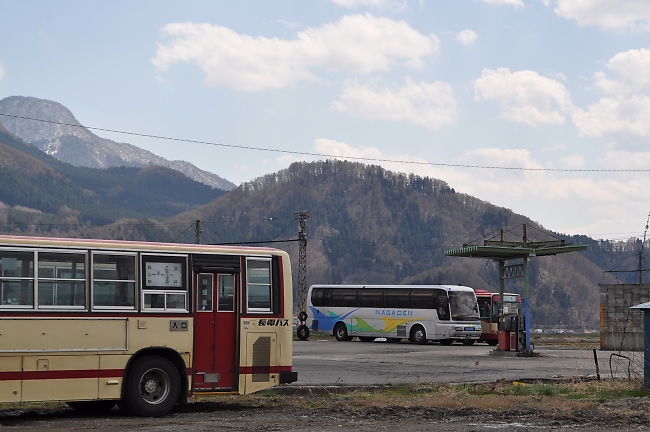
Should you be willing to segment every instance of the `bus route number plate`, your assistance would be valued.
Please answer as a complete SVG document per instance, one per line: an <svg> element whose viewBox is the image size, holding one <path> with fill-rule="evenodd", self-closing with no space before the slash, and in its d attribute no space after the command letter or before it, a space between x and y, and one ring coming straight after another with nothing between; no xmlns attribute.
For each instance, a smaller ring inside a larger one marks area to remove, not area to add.
<svg viewBox="0 0 650 432"><path fill-rule="evenodd" d="M188 321L186 320L171 320L170 323L170 331L188 331Z"/></svg>

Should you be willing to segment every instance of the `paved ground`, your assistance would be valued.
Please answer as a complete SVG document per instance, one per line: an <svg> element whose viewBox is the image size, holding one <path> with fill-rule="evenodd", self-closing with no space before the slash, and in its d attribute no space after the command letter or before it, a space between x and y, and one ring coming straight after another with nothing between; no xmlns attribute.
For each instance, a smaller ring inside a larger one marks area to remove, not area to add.
<svg viewBox="0 0 650 432"><path fill-rule="evenodd" d="M252 430L275 431L373 431L398 429L402 432L431 431L528 431L569 429L579 431L650 431L650 402L645 398L631 398L585 411L571 412L569 416L539 411L525 405L512 411L493 410L483 411L467 407L454 408L396 407L351 410L344 405L331 408L310 408L307 403L294 407L248 406L237 403L201 402L180 407L165 417L158 419L132 417L115 410L99 415L82 415L66 408L46 409L36 412L0 411L0 430L45 431L89 430L94 431L248 431ZM538 348L540 358L502 357L489 355L495 349L480 343L470 347L458 345L448 347L432 344L421 346L405 343L308 341L294 343L294 370L299 371L299 381L292 386L369 385L411 382L482 382L503 379L514 380L593 376L596 372L592 350ZM598 351L601 375L610 377L609 361L611 353ZM613 368L617 376L627 375L628 361L620 357L614 357ZM642 353L633 353L631 367L639 372Z"/></svg>
<svg viewBox="0 0 650 432"><path fill-rule="evenodd" d="M293 367L298 373L299 385L366 385L413 382L427 382L450 383L495 381L499 379L514 380L523 379L596 376L596 369L592 350L537 348L538 357L508 357L489 355L495 349L484 344L443 346L431 343L423 346L406 343L393 344L384 342L374 342L300 341L294 343ZM628 360L615 355L612 360L612 368L616 377L627 376ZM610 378L610 352L597 351L601 375ZM643 353L621 353L631 358L632 370L642 373Z"/></svg>

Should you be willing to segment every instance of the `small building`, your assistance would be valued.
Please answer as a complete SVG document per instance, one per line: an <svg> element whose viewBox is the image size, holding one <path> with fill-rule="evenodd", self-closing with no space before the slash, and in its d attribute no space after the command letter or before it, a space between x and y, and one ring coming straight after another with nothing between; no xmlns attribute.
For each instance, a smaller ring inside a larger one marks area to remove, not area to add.
<svg viewBox="0 0 650 432"><path fill-rule="evenodd" d="M644 351L644 314L642 309L632 307L639 304L650 302L650 284L600 284L600 346L602 350Z"/></svg>

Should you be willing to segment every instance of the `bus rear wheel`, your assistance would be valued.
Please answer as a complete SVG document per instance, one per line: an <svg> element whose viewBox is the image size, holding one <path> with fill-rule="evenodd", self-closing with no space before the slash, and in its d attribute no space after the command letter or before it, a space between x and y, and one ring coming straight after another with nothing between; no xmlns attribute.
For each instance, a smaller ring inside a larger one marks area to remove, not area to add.
<svg viewBox="0 0 650 432"><path fill-rule="evenodd" d="M343 323L338 323L334 328L334 334L335 338L339 341L349 341L352 339L348 334L346 325Z"/></svg>
<svg viewBox="0 0 650 432"><path fill-rule="evenodd" d="M180 395L180 377L174 365L165 358L157 356L147 356L138 360L128 374L124 396L124 403L130 412L138 416L159 417L165 415L174 407Z"/></svg>
<svg viewBox="0 0 650 432"><path fill-rule="evenodd" d="M416 344L423 345L427 343L426 331L425 330L422 326L418 325L417 325L412 328L411 333L411 341Z"/></svg>

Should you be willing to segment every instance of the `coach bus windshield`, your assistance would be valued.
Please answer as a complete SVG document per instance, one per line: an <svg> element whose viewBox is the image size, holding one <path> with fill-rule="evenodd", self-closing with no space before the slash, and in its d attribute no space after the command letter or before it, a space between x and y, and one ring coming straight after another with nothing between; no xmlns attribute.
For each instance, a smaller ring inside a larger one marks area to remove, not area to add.
<svg viewBox="0 0 650 432"><path fill-rule="evenodd" d="M449 297L451 310L452 320L479 320L479 313L476 301L476 298L473 292L463 291L449 291Z"/></svg>

